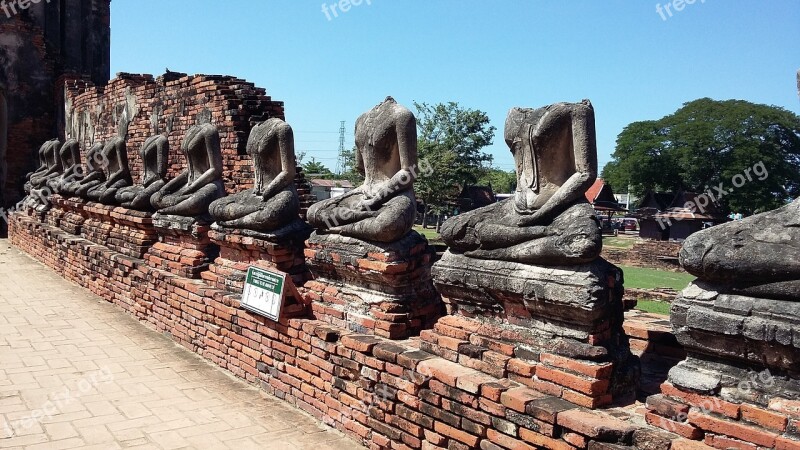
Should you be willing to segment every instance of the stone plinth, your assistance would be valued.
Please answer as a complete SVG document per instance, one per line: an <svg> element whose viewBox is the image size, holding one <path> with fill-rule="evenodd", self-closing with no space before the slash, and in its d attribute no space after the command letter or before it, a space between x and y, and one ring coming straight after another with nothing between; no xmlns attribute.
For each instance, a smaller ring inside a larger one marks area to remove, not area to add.
<svg viewBox="0 0 800 450"><path fill-rule="evenodd" d="M198 279L203 271L208 270L209 263L216 257L218 250L212 243L208 235L210 228L210 222L203 218L163 215L156 213L152 218L154 226L158 235L159 241L152 246L144 256L147 264L151 267L169 272L182 277Z"/></svg>
<svg viewBox="0 0 800 450"><path fill-rule="evenodd" d="M247 272L250 266L283 272L289 275L296 286L302 286L308 278L303 252L303 245L312 230L299 219L288 226L272 233L262 233L246 230L225 228L214 224L209 234L210 241L220 247L219 255L210 266L208 272L203 272L202 277L207 283L218 289L238 294L242 293Z"/></svg>
<svg viewBox="0 0 800 450"><path fill-rule="evenodd" d="M109 248L127 256L139 259L142 259L148 251L148 249L158 242L158 234L153 224L152 213L134 210L121 207L112 209L111 216L114 221L115 225L110 234L107 244Z"/></svg>
<svg viewBox="0 0 800 450"><path fill-rule="evenodd" d="M360 333L368 333L395 339L405 338L431 326L442 315L443 307L430 279L431 259L434 253L424 237L413 231L399 241L389 244L364 241L335 234L321 235L314 232L307 242L305 253L306 262L315 280L305 284L304 294L314 301L313 310L318 319Z"/></svg>
<svg viewBox="0 0 800 450"><path fill-rule="evenodd" d="M51 206L45 214L44 219L47 224L51 226L56 228L60 228L60 223L64 218L67 212L64 208L59 207L59 203L63 201L62 197L56 194L55 194L47 198Z"/></svg>
<svg viewBox="0 0 800 450"><path fill-rule="evenodd" d="M678 429L697 438L704 435L706 442L749 443L765 448L799 448L800 402L800 302L750 297L720 293L714 286L697 280L682 292L672 307L671 320L677 340L687 349L688 358L670 371L668 382L662 385L661 394L648 398L649 423L671 431Z"/></svg>
<svg viewBox="0 0 800 450"><path fill-rule="evenodd" d="M111 233L114 228L114 221L111 214L115 207L94 202L86 202L83 207L83 210L86 215L86 219L81 228L81 236L85 239L99 245L108 246L109 240Z"/></svg>
<svg viewBox="0 0 800 450"><path fill-rule="evenodd" d="M505 376L534 388L591 408L601 407L634 393L638 375L638 360L631 355L628 339L623 330L622 273L618 268L601 259L587 265L566 267L542 267L502 261L480 260L449 252L433 267L433 280L452 317L443 318L432 331L423 333L423 349L496 376ZM520 361L517 367L505 365L511 358Z"/></svg>

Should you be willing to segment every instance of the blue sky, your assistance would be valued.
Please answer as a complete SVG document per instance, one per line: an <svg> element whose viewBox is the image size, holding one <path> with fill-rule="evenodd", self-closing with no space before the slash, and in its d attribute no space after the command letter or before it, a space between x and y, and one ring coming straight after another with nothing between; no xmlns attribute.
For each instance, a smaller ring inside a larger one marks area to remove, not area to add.
<svg viewBox="0 0 800 450"><path fill-rule="evenodd" d="M618 133L632 121L661 118L695 98L734 99L777 105L800 114L794 75L800 67L800 3L796 0L698 0L679 11L664 8L668 1L620 0L502 0L492 1L410 0L364 0L346 12L324 13L322 0L114 0L112 4L112 72L163 73L165 68L180 72L236 75L265 88L274 99L285 101L287 120L295 130L297 149L335 169L340 121L346 121L348 148L352 146L355 118L390 95L413 110L413 101L431 103L455 101L465 107L486 111L498 130L493 147L488 148L498 168L513 170L513 161L501 135L507 111L513 106L534 107L560 101L592 100L596 113L600 167L610 160Z"/></svg>

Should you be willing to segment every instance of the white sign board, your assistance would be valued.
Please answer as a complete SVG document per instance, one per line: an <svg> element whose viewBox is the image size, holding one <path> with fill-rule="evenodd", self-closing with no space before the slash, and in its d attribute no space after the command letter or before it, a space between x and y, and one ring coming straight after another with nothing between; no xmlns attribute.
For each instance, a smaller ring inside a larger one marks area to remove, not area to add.
<svg viewBox="0 0 800 450"><path fill-rule="evenodd" d="M284 301L284 292L286 284L286 273L276 273L255 267L250 267L248 271L242 296L242 305L244 309L266 317L271 320L278 321L280 317L281 311Z"/></svg>

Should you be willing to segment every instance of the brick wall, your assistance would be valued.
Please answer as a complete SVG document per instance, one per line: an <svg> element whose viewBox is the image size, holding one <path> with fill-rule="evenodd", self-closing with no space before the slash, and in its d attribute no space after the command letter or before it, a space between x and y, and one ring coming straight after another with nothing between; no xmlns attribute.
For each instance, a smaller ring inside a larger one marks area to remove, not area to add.
<svg viewBox="0 0 800 450"><path fill-rule="evenodd" d="M241 79L229 76L189 75L169 73L156 79L151 75L122 74L101 87L95 86L85 81L65 80L66 98L65 133L81 141L84 156L94 142L103 142L119 134L120 123L127 113L130 121L126 136L130 167L135 180L139 179L141 164L138 152L145 140L155 134L167 134L170 146L168 167L170 179L185 170L186 164L179 148L188 129L197 124L198 117L208 115L220 133L225 185L229 194L252 187L253 177L250 159L246 154L247 139L253 125L273 117L284 118L283 102L272 100L263 89Z"/></svg>
<svg viewBox="0 0 800 450"><path fill-rule="evenodd" d="M201 279L187 279L149 266L145 261L118 253L110 248L64 231L72 225L59 217L69 216L56 208L41 219L16 213L12 218L11 242L54 269L59 274L126 310L147 325L172 336L175 341L238 376L254 384L375 449L526 449L543 448L568 449L652 449L707 448L702 443L689 441L677 434L644 425L643 411L625 406L593 411L527 385L518 380L536 380L540 362L503 358L489 374L421 350L419 338L397 341L349 332L309 316L272 322L242 309L238 295L217 289ZM109 223L91 225L113 235L119 224ZM578 381L583 375L565 368Z"/></svg>
<svg viewBox="0 0 800 450"><path fill-rule="evenodd" d="M675 271L682 271L677 259L682 245L683 244L679 242L648 240L638 240L631 249L622 249L610 247L603 248L603 257L613 264L652 268Z"/></svg>

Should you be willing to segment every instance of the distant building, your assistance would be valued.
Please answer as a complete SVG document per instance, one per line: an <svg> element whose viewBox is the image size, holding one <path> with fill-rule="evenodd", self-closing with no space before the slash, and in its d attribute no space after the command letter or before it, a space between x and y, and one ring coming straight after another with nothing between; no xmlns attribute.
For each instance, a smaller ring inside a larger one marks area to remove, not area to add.
<svg viewBox="0 0 800 450"><path fill-rule="evenodd" d="M625 207L618 202L610 185L606 184L603 179L598 178L592 186L585 193L586 198L594 208L598 217L607 216L609 221L614 214L628 211Z"/></svg>
<svg viewBox="0 0 800 450"><path fill-rule="evenodd" d="M497 202L497 200L491 186L466 186L462 191L457 200L459 213L465 213Z"/></svg>
<svg viewBox="0 0 800 450"><path fill-rule="evenodd" d="M310 179L311 187L311 194L315 196L317 201L321 201L340 196L354 189L353 185L350 181L345 180Z"/></svg>
<svg viewBox="0 0 800 450"><path fill-rule="evenodd" d="M640 228L640 237L645 239L662 240L676 240L681 241L698 231L710 226L725 222L726 218L712 202L707 197L701 198L705 194L699 194L680 190L677 194L669 193L656 193L651 191L646 194L640 203L637 212ZM702 208L696 206L710 203Z"/></svg>

